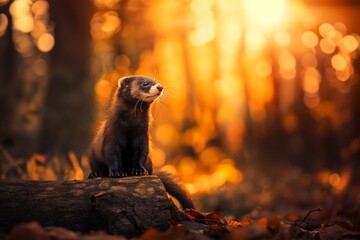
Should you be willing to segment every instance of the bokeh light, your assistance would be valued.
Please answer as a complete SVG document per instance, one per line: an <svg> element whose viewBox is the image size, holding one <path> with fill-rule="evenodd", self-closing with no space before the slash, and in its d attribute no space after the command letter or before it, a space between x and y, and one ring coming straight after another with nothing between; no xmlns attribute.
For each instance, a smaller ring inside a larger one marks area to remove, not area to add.
<svg viewBox="0 0 360 240"><path fill-rule="evenodd" d="M340 54L338 54L334 55L331 59L331 63L334 68L335 69L339 71L341 71L345 69L347 65L347 62L344 56Z"/></svg>
<svg viewBox="0 0 360 240"><path fill-rule="evenodd" d="M282 47L286 47L290 45L292 38L291 40L291 35L287 32L275 32L274 37L275 42L280 46Z"/></svg>
<svg viewBox="0 0 360 240"><path fill-rule="evenodd" d="M341 180L341 179L339 175L340 174L334 173L330 175L328 180L330 185L333 187L336 187L340 184Z"/></svg>
<svg viewBox="0 0 360 240"><path fill-rule="evenodd" d="M343 45L346 50L350 52L352 52L356 50L359 46L359 42L358 38L354 37L356 36L350 35L348 35L343 38Z"/></svg>
<svg viewBox="0 0 360 240"><path fill-rule="evenodd" d="M6 15L4 14L0 14L0 37L5 34L6 30L8 26L8 20Z"/></svg>
<svg viewBox="0 0 360 240"><path fill-rule="evenodd" d="M317 46L318 42L318 37L314 32L310 31L306 31L301 35L301 39L304 45L309 48L313 48Z"/></svg>
<svg viewBox="0 0 360 240"><path fill-rule="evenodd" d="M39 37L37 45L38 49L43 52L49 52L54 46L55 42L54 38L51 34L47 33L44 33Z"/></svg>

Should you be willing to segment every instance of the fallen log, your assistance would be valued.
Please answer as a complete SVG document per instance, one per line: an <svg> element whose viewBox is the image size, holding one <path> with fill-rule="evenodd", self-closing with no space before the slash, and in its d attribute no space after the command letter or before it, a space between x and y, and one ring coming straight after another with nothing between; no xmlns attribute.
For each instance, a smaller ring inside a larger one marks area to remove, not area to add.
<svg viewBox="0 0 360 240"><path fill-rule="evenodd" d="M140 177L128 177L116 179L110 178L94 179L78 181L33 181L11 182L0 182L0 230L7 232L14 226L20 223L36 221L45 226L60 226L71 230L85 232L93 230L103 230L113 234L118 234L130 237L139 235L149 228L164 230L169 228L171 220L179 220L182 214L168 197L164 187L159 178L155 176L142 176Z"/></svg>

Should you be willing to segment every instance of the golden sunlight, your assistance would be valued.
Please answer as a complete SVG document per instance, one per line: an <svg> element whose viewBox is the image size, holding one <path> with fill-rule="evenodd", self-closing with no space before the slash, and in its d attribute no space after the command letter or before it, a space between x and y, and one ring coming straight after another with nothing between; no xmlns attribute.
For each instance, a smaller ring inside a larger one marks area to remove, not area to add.
<svg viewBox="0 0 360 240"><path fill-rule="evenodd" d="M270 30L275 27L279 26L280 24L285 22L285 20L288 8L288 4L287 0L275 0L271 1L267 0L244 0L243 5L244 11L246 15L248 22L257 27L263 30Z"/></svg>
<svg viewBox="0 0 360 240"><path fill-rule="evenodd" d="M272 73L272 69L271 64L267 61L263 60L259 60L255 65L255 70L257 74L261 77L268 77Z"/></svg>
<svg viewBox="0 0 360 240"><path fill-rule="evenodd" d="M193 45L197 47L201 47L215 39L215 23L213 14L212 9L214 1L205 0L196 0L191 2L190 8L195 15L195 20L196 18L194 29L189 35L189 42Z"/></svg>
<svg viewBox="0 0 360 240"><path fill-rule="evenodd" d="M274 35L274 39L277 44L282 47L286 47L290 44L292 39L291 40L291 35L287 32L276 32Z"/></svg>
<svg viewBox="0 0 360 240"><path fill-rule="evenodd" d="M341 23L329 24L310 16L299 17L289 13L295 10L300 11L292 2L284 0L269 1L265 0L192 0L183 2L182 9L160 3L149 3L150 8L147 17L158 34L155 39L153 49L143 49L139 56L138 64L126 53L121 57L115 58L116 68L122 72L133 71L137 74L154 75L154 67L158 71L155 75L165 86L169 84L165 102L175 102L166 106L172 113L170 122L157 114L153 137L156 147L152 154L155 168L178 174L191 193L207 192L226 184L236 184L244 179L243 173L235 163L239 159L231 159L226 152L217 147L210 147L206 144L217 133L216 125L222 130L228 150L237 153L244 145L244 138L246 126L244 117L247 113L253 122L261 123L271 118L266 105L276 98L277 90L275 86L279 82L279 103L284 113L296 100L297 87L303 92L303 103L307 108L316 109L321 106L322 101L320 87L328 81L319 69L324 63L322 56L328 58L326 67L332 70L331 77L338 82L351 80L353 56L349 56L359 47L359 37L351 32L348 36L345 25ZM102 10L94 14L91 23L91 32L96 44L111 53L111 45L107 41L120 33L130 34L128 23L122 20L119 13L115 9L101 7ZM287 114L282 121L286 132L298 132L298 120L295 115ZM177 148L179 144L193 150L197 155L173 156L169 149ZM102 82L100 78L97 95L110 94L105 89L111 82ZM195 121L200 125L183 128L182 124L185 117ZM160 6L173 14L159 14L153 10ZM192 90L188 96L186 91L189 86ZM346 61L345 68L341 64L342 59ZM298 24L299 28L292 28L293 24ZM204 94L202 89L206 89L208 94ZM301 15L307 10L303 7ZM215 102L221 103L214 107ZM332 61L333 54L337 54ZM178 19L180 15L185 17ZM269 197L265 194L264 199Z"/></svg>

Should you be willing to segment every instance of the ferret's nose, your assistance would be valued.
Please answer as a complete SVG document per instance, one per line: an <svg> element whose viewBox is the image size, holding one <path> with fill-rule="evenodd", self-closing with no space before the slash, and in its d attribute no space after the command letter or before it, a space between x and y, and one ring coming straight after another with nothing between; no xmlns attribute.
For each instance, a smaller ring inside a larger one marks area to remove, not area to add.
<svg viewBox="0 0 360 240"><path fill-rule="evenodd" d="M157 86L158 91L161 92L163 90L163 86L159 84Z"/></svg>

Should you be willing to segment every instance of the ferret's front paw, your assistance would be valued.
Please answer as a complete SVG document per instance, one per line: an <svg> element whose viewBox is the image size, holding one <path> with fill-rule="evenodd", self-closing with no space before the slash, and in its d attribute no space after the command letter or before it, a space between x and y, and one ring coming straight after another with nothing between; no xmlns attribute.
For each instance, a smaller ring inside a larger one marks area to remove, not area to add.
<svg viewBox="0 0 360 240"><path fill-rule="evenodd" d="M144 168L136 168L132 170L131 175L137 176L148 175L148 171Z"/></svg>
<svg viewBox="0 0 360 240"><path fill-rule="evenodd" d="M93 179L99 177L103 177L103 174L100 172L91 172L88 177L88 179Z"/></svg>
<svg viewBox="0 0 360 240"><path fill-rule="evenodd" d="M125 177L127 176L126 172L125 172L122 170L118 170L110 169L109 172L109 177L114 178L120 178Z"/></svg>

